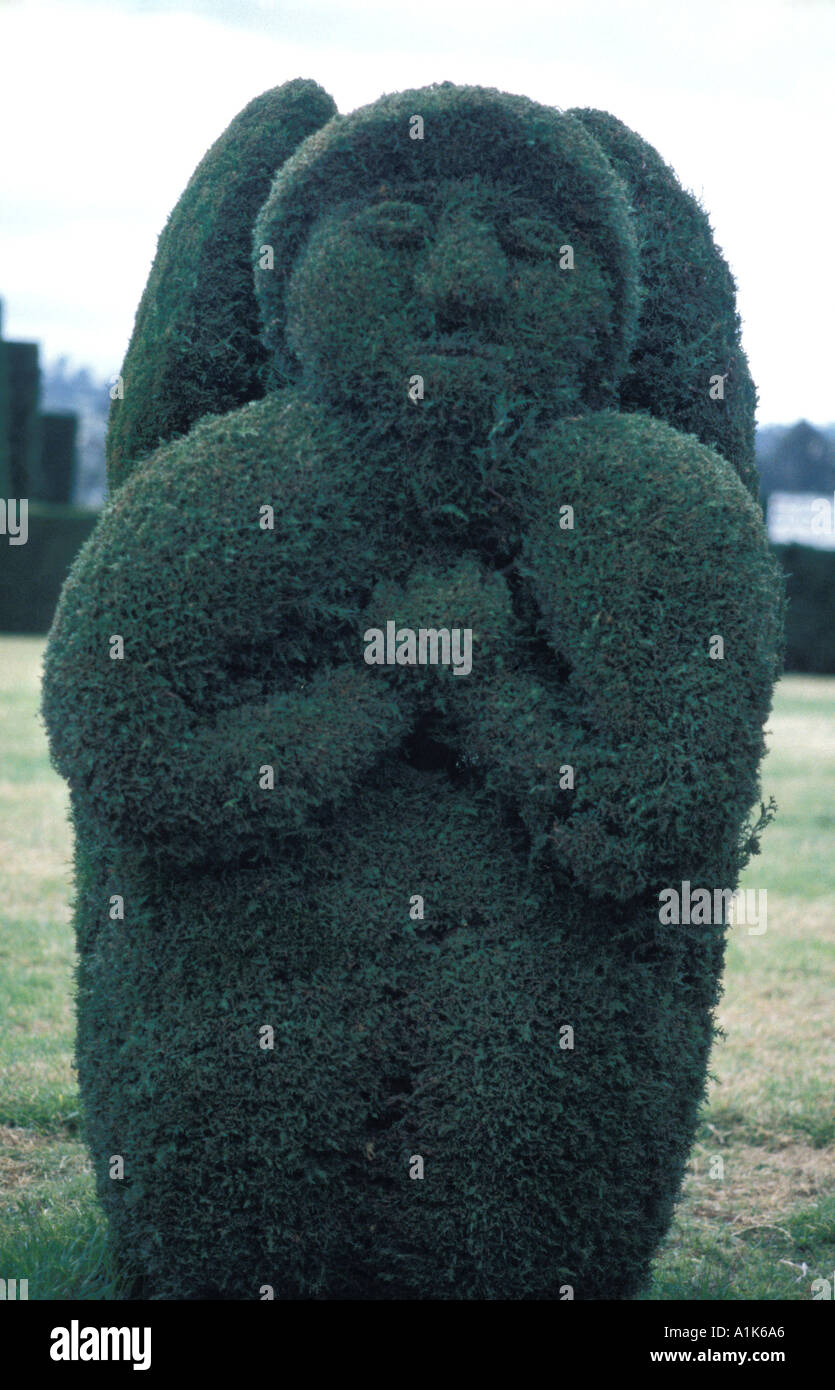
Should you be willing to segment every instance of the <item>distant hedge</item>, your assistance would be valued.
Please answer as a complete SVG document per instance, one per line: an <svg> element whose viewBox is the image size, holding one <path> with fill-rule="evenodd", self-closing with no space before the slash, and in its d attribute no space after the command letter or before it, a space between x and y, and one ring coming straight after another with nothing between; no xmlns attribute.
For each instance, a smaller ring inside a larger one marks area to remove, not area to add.
<svg viewBox="0 0 835 1390"><path fill-rule="evenodd" d="M28 511L28 541L22 545L11 545L5 536L0 537L0 632L37 634L49 631L62 585L77 553L94 528L99 513L88 508L59 506L30 500Z"/></svg>
<svg viewBox="0 0 835 1390"><path fill-rule="evenodd" d="M790 672L817 674L835 674L835 552L794 544L774 546L774 550L786 575L788 605L786 617L786 640L785 667Z"/></svg>
<svg viewBox="0 0 835 1390"><path fill-rule="evenodd" d="M41 442L39 408L40 373L38 359L39 349L36 343L6 341L3 345L7 377L8 441L11 496L16 498L31 497L40 459Z"/></svg>
<svg viewBox="0 0 835 1390"><path fill-rule="evenodd" d="M12 490L9 443L10 412L8 369L8 361L5 343L0 336L0 497L7 498L17 495Z"/></svg>
<svg viewBox="0 0 835 1390"><path fill-rule="evenodd" d="M68 504L72 496L76 462L78 416L72 412L42 412L40 419L41 436L39 466L36 478L33 482L32 495L41 501Z"/></svg>

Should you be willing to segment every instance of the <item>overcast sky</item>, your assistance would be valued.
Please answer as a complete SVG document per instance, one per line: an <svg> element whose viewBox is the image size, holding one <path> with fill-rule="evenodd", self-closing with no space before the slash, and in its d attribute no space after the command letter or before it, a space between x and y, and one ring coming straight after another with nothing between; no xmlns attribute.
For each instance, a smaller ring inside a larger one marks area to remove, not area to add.
<svg viewBox="0 0 835 1390"><path fill-rule="evenodd" d="M760 424L804 417L821 423L835 420L832 341L835 324L833 179L835 59L835 0L428 0L240 0L0 0L0 198L0 294L5 302L5 336L39 340L48 361L62 354L111 378L120 366L160 230L199 159L239 109L258 93L295 76L316 78L345 113L390 91L446 80L497 87L557 106L591 105L610 110L653 144L704 204L738 282L745 345L760 392Z"/></svg>

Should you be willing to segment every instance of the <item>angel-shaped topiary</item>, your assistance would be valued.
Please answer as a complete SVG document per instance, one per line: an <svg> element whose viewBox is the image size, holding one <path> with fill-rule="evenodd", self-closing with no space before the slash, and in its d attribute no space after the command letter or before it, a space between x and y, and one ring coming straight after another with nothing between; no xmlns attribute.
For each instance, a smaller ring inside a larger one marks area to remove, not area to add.
<svg viewBox="0 0 835 1390"><path fill-rule="evenodd" d="M163 1298L601 1298L633 1295L670 1220L703 1095L726 924L662 922L658 895L672 886L732 889L760 828L749 824L780 641L782 596L744 454L754 408L727 269L698 210L652 151L653 197L637 198L628 176L640 142L609 116L564 113L490 90L445 84L386 98L343 118L313 83L290 83L248 107L201 165L167 227L139 314L110 431L111 500L64 589L46 655L44 706L55 764L70 783L77 846L78 1066L90 1145L118 1256L140 1293ZM471 633L472 668L414 659L415 634ZM369 641L394 623L395 664L368 662ZM697 276L678 266L698 222ZM675 335L661 353L659 321Z"/></svg>

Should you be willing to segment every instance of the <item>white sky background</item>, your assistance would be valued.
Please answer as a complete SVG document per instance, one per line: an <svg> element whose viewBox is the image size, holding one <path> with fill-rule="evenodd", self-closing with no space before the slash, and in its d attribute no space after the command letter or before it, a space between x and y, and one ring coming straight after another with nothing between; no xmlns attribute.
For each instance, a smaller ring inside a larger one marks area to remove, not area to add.
<svg viewBox="0 0 835 1390"><path fill-rule="evenodd" d="M4 337L38 339L47 361L63 354L112 378L121 364L160 230L200 158L236 113L259 92L297 76L314 78L330 92L343 113L391 91L446 80L496 87L557 106L594 106L609 110L651 142L704 204L738 282L745 345L760 395L759 422L835 421L832 339L835 322L835 195L835 0L482 0L240 0L0 0L0 199L0 295L5 303Z"/></svg>

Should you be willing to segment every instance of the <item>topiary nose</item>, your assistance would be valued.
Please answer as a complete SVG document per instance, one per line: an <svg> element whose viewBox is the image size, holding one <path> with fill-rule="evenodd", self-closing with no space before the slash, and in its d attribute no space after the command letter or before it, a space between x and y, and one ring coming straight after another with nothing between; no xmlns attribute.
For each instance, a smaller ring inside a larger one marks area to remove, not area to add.
<svg viewBox="0 0 835 1390"><path fill-rule="evenodd" d="M506 258L491 227L465 212L445 219L427 253L422 267L416 277L418 291L448 327L466 327L503 304L507 295L508 267Z"/></svg>

